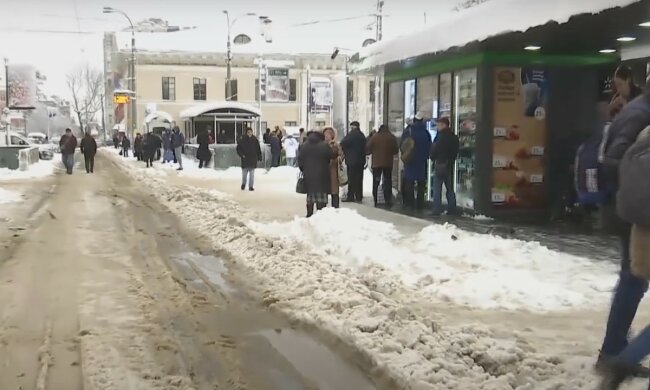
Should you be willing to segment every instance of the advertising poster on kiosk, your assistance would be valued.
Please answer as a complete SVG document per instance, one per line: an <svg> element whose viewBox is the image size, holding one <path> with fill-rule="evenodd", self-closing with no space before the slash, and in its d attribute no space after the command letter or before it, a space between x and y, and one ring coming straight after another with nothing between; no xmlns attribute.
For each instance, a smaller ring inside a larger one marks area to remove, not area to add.
<svg viewBox="0 0 650 390"><path fill-rule="evenodd" d="M547 74L545 70L533 68L499 67L494 70L495 87L494 92L493 162L492 189L492 205L498 209L540 209L545 207L546 200L544 184L545 176L544 161L547 132L547 103L548 91Z"/></svg>

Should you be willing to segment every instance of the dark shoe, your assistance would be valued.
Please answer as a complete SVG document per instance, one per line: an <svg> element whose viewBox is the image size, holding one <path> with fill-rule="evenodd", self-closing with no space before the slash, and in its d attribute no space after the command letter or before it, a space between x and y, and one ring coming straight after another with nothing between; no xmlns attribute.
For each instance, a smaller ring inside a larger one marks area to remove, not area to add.
<svg viewBox="0 0 650 390"><path fill-rule="evenodd" d="M253 192L251 191L254 191L254 189L255 188L251 187L250 186L249 191Z"/></svg>
<svg viewBox="0 0 650 390"><path fill-rule="evenodd" d="M183 168L177 168L177 171L183 171Z"/></svg>
<svg viewBox="0 0 650 390"><path fill-rule="evenodd" d="M620 363L615 362L615 358L600 354L594 368L596 372L602 375L605 375L611 371L613 367L620 367ZM639 378L650 378L650 369L640 364L638 364L632 367L628 366L627 365L625 369L629 372L631 376Z"/></svg>
<svg viewBox="0 0 650 390"><path fill-rule="evenodd" d="M246 186L242 184L240 188L241 188L242 191L245 190Z"/></svg>
<svg viewBox="0 0 650 390"><path fill-rule="evenodd" d="M610 359L599 357L599 360L596 364L597 369L602 377L602 380L597 389L600 390L618 390L621 385L628 379L634 377L634 373L638 371L638 365L631 366L618 362L614 359Z"/></svg>

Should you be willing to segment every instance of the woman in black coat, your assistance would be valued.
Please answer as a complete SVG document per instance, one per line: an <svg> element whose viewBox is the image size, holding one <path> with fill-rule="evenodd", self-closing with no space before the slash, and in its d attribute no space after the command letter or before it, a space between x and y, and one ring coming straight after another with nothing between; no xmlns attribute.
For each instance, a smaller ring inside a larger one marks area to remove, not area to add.
<svg viewBox="0 0 650 390"><path fill-rule="evenodd" d="M307 134L307 140L301 147L298 159L299 167L302 173L307 194L306 205L308 218L312 216L314 212L314 205L319 210L325 207L328 202L328 196L331 187L330 182L330 160L337 155L324 140L324 135L318 132L312 131Z"/></svg>
<svg viewBox="0 0 650 390"><path fill-rule="evenodd" d="M212 155L209 149L209 136L208 131L204 130L199 132L197 136L198 149L197 150L196 156L199 161L199 168L207 168L208 164L211 159Z"/></svg>

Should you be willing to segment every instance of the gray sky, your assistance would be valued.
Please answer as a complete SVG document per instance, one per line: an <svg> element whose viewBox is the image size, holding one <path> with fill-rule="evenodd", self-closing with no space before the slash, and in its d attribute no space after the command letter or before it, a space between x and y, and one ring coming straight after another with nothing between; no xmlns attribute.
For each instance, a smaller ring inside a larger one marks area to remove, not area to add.
<svg viewBox="0 0 650 390"><path fill-rule="evenodd" d="M191 0L168 2L157 0L0 0L0 8L4 17L0 29L0 57L7 57L14 63L32 63L49 78L45 88L47 93L68 96L64 75L85 62L102 68L102 32L119 30L129 25L121 15L102 15L103 5L124 10L135 23L145 18L156 17L168 20L171 25L198 26L195 31L159 34L139 33L136 37L136 47L153 50L189 50L226 51L226 22L222 10L228 9L232 17L250 11L273 19L273 44L266 44L257 38L251 45L234 47L234 53L247 51L280 52L331 52L335 45L357 50L365 38L374 38L374 31L368 31L364 28L374 20L371 16L356 20L299 27L293 25L312 21L366 15L375 12L376 0L239 0L235 1ZM424 27L424 12L430 25L436 18L448 13L459 0L385 0L385 11L384 38L394 37ZM233 27L233 34L241 32L253 34L259 31L257 17L243 17ZM70 34L25 33L20 30L46 30L91 31L92 35ZM120 34L119 45L125 47L130 43L129 34Z"/></svg>

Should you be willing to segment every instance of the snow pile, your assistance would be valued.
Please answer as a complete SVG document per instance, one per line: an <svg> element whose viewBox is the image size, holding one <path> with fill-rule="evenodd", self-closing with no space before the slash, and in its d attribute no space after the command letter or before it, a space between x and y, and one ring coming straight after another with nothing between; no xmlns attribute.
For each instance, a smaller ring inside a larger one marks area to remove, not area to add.
<svg viewBox="0 0 650 390"><path fill-rule="evenodd" d="M426 389L475 389L496 390L519 389L573 389L595 387L595 381L590 371L564 362L561 357L540 354L514 332L507 340L498 338L488 330L477 326L443 327L435 321L438 316L430 310L416 310L426 299L387 272L375 267L363 273L353 273L347 265L330 262L319 251L306 249L301 242L276 242L257 233L247 226L245 222L259 218L229 199L222 199L214 208L214 197L208 192L195 188L171 186L165 181L127 170L140 180L196 233L199 239L211 243L215 249L228 252L230 260L251 272L251 285L262 294L265 304L282 311L298 322L316 327L358 351L374 373L389 375L395 383L394 388ZM381 234L387 235L393 231L384 224ZM579 364L588 364L584 358Z"/></svg>
<svg viewBox="0 0 650 390"><path fill-rule="evenodd" d="M7 190L0 188L0 204L4 204L13 203L19 202L23 200L21 193L15 191Z"/></svg>
<svg viewBox="0 0 650 390"><path fill-rule="evenodd" d="M19 170L11 170L7 168L0 168L0 181L10 181L17 180L36 179L46 177L52 175L57 168L62 168L61 160L56 157L61 155L55 155L54 160L41 160L38 162L29 166L27 170L23 171Z"/></svg>
<svg viewBox="0 0 650 390"><path fill-rule="evenodd" d="M270 237L282 239L285 243L300 242L331 262L351 267L358 273L366 273L370 267L389 270L409 287L418 289L440 299L472 307L518 309L537 311L550 311L604 304L610 299L616 271L612 264L592 262L586 259L552 251L538 244L466 232L452 226L433 225L410 237L403 237L394 225L369 219L350 209L326 209L309 219L297 218L292 221L268 223L251 222L249 226L254 230Z"/></svg>

